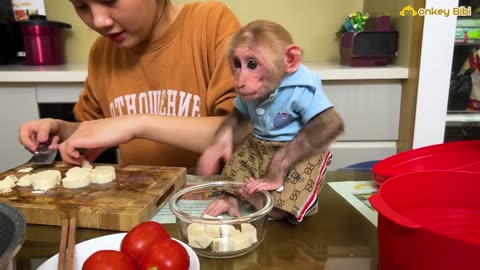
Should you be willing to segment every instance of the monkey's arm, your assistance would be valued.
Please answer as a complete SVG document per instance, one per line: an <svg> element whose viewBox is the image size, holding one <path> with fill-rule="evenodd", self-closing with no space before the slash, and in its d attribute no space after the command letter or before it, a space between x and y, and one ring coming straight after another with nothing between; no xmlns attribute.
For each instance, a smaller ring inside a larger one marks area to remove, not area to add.
<svg viewBox="0 0 480 270"><path fill-rule="evenodd" d="M287 174L297 163L314 154L326 151L328 146L344 131L344 122L336 110L332 107L318 114L310 120L304 128L297 134L293 140L284 147L280 149L274 154L265 174L263 178L258 181L252 178L246 180L247 184L246 192L251 193L258 190L275 190L283 185L283 179Z"/></svg>
<svg viewBox="0 0 480 270"><path fill-rule="evenodd" d="M207 176L212 175L218 172L221 164L221 160L228 161L231 159L235 148L246 135L249 120L236 109L234 109L224 120L216 132L212 142L207 148L201 156L198 162L197 171L198 175Z"/></svg>
<svg viewBox="0 0 480 270"><path fill-rule="evenodd" d="M222 123L218 129L215 135L215 140L218 141L222 137L226 136L232 139L230 142L232 145L238 145L241 141L245 137L247 132L247 128L249 124L249 119L240 113L235 107L234 109L226 118Z"/></svg>
<svg viewBox="0 0 480 270"><path fill-rule="evenodd" d="M279 150L273 155L272 160L266 172L265 178L270 179L274 179L283 178L297 163L314 154L326 151L329 145L334 142L336 138L344 132L344 123L342 119L335 109L332 107L318 114L310 120L304 128L297 134L293 140L284 147Z"/></svg>

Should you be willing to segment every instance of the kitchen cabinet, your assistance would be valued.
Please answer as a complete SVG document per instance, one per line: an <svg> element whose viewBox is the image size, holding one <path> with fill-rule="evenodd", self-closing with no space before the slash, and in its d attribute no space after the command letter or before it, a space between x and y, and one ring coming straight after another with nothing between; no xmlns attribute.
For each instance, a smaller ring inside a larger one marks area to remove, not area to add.
<svg viewBox="0 0 480 270"><path fill-rule="evenodd" d="M32 155L18 142L18 130L21 124L23 123L39 117L36 93L36 89L33 85L23 84L16 84L10 83L8 84L3 84L0 88L0 115L2 115L0 125L2 129L2 134L0 142L0 147L1 151L0 158L0 171L15 167L26 162Z"/></svg>
<svg viewBox="0 0 480 270"><path fill-rule="evenodd" d="M324 89L326 94L333 103L336 109L345 121L345 132L331 148L333 156L332 169L343 168L357 163L374 160L380 160L386 157L396 154L399 126L402 87L399 80L368 80L336 81L324 80Z"/></svg>
<svg viewBox="0 0 480 270"><path fill-rule="evenodd" d="M342 141L394 141L398 139L398 123L400 115L401 86L398 81L390 80L365 80L343 81L328 81L324 81L324 89L327 95L346 122L346 133L339 139Z"/></svg>
<svg viewBox="0 0 480 270"><path fill-rule="evenodd" d="M344 119L346 126L346 131L337 142L330 147L334 158L331 169L343 168L353 164L366 161L383 159L397 152L397 145L399 126L402 86L402 81L408 77L408 69L396 66L355 68L325 63L307 63L306 65L320 75L326 93ZM18 127L23 123L40 117L38 104L74 103L83 89L83 82L87 75L85 66L75 65L46 67L0 66L0 99L5 105L1 107L5 115L9 115L12 119L5 117L0 120L0 124L4 127L8 125L7 131L9 135L0 141L0 149L9 149L9 155L2 155L0 159L0 172L25 162L30 155L18 142L17 135ZM6 112L14 109L18 113L14 114Z"/></svg>

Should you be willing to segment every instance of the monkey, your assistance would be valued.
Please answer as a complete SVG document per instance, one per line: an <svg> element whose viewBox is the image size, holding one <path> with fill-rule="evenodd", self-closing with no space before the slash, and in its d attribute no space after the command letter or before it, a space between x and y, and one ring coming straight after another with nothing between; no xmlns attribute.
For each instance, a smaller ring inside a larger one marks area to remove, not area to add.
<svg viewBox="0 0 480 270"><path fill-rule="evenodd" d="M266 20L255 20L242 27L232 38L227 54L234 77L234 87L238 95L234 100L234 109L222 122L216 132L212 142L204 151L198 161L197 173L204 176L213 175L220 169L222 162L227 162L222 171L222 178L227 181L244 181L242 192L247 195L259 191L270 191L276 204L270 215L274 218L287 218L296 223L302 222L303 218L318 211L317 195L324 183L324 176L327 161L331 156L328 148L344 131L344 121L324 92L319 76L302 64L302 49L294 43L291 34L280 24ZM204 212L214 216L226 212L236 216L240 214L230 197L213 202Z"/></svg>

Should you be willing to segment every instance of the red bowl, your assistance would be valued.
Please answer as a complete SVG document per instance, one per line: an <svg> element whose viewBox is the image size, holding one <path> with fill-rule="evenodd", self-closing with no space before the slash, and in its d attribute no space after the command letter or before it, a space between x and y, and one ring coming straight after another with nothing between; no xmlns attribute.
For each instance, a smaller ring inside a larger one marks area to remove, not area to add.
<svg viewBox="0 0 480 270"><path fill-rule="evenodd" d="M439 144L423 147L403 152L392 156L378 162L372 167L373 180L380 185L387 180L392 177L407 173L431 170L456 170L480 172L480 140L471 140L467 141L462 141Z"/></svg>
<svg viewBox="0 0 480 270"><path fill-rule="evenodd" d="M438 170L404 174L391 178L380 186L378 193L369 197L369 201L378 212L378 269L385 270L397 269L420 270L449 270L453 269L472 270L479 270L478 261L480 254L480 197L477 192L480 188L480 173L448 170Z"/></svg>

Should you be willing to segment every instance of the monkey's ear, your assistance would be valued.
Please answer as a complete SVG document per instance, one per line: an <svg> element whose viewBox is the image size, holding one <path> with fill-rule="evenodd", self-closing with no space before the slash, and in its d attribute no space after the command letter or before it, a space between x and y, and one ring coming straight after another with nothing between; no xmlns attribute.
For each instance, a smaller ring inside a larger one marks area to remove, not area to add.
<svg viewBox="0 0 480 270"><path fill-rule="evenodd" d="M297 69L301 63L302 59L302 53L300 47L296 45L291 45L287 47L285 54L286 54L285 61L285 72L289 74L294 73Z"/></svg>

